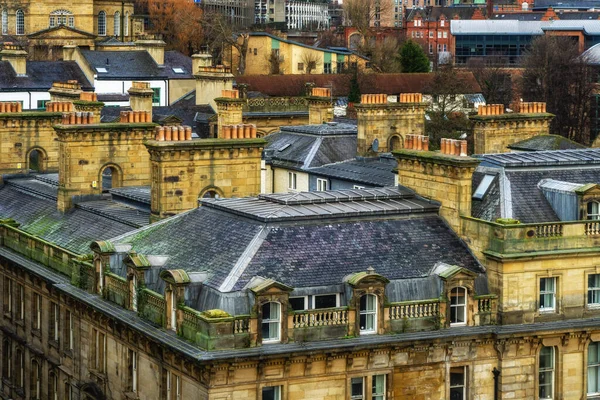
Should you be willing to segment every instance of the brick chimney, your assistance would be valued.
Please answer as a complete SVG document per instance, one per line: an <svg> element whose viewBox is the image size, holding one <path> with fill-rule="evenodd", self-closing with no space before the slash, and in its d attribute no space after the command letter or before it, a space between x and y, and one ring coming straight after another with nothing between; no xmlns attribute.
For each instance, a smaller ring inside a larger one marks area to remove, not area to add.
<svg viewBox="0 0 600 400"><path fill-rule="evenodd" d="M551 121L555 115L546 112L546 103L533 102L531 103L517 103L515 112L505 113L505 107L501 104L491 104L479 106L477 115L468 117L474 122L474 154L485 154L509 152L508 145L539 135L548 135Z"/></svg>
<svg viewBox="0 0 600 400"><path fill-rule="evenodd" d="M406 135L405 148L392 152L398 161L398 183L414 190L420 195L432 199L441 203L440 213L456 232L460 232L461 222L460 215L471 216L472 175L480 161L467 155L467 144L466 140L442 139L442 146L439 152L428 151L428 137L421 135Z"/></svg>
<svg viewBox="0 0 600 400"><path fill-rule="evenodd" d="M357 113L358 132L357 151L358 155L368 155L378 152L387 152L401 148L407 134L424 134L425 113L428 103L423 102L421 93L404 93L399 95L396 102L389 102L387 94L365 94L361 96L361 103L354 106ZM378 146L373 145L377 139Z"/></svg>
<svg viewBox="0 0 600 400"><path fill-rule="evenodd" d="M267 141L256 138L256 125L225 125L222 131L224 136L217 139L191 139L191 127L156 127L154 138L145 143L150 154L152 175L151 192L151 221L162 219L197 207L199 197L238 197L255 196L260 193L261 181L261 153Z"/></svg>
<svg viewBox="0 0 600 400"><path fill-rule="evenodd" d="M137 82L133 81L131 87L128 91L130 98L130 105L133 111L140 111L150 113L152 116L152 101L154 92L150 87L150 82Z"/></svg>
<svg viewBox="0 0 600 400"><path fill-rule="evenodd" d="M145 35L139 37L139 39L135 41L135 45L138 50L144 50L148 52L154 60L159 66L164 66L164 50L166 43L161 39L156 38L154 35Z"/></svg>
<svg viewBox="0 0 600 400"><path fill-rule="evenodd" d="M204 105L208 104L215 110L217 110L216 98L221 96L222 90L231 90L233 87L233 81L234 77L229 68L223 66L199 65L194 70L194 76L196 80L196 105ZM198 65L200 61L197 61Z"/></svg>
<svg viewBox="0 0 600 400"><path fill-rule="evenodd" d="M247 100L240 98L238 90L226 89L221 91L221 96L214 99L216 105L218 120L217 137L222 138L223 136L223 125L238 125L243 123L242 115L243 107Z"/></svg>
<svg viewBox="0 0 600 400"><path fill-rule="evenodd" d="M2 61L8 61L17 75L18 76L27 76L26 68L27 52L21 48L21 46L11 43L5 43L2 50L0 54Z"/></svg>
<svg viewBox="0 0 600 400"><path fill-rule="evenodd" d="M309 120L309 124L320 124L334 120L333 119L333 104L331 94L331 89L327 88L323 88L313 87L310 96L308 96Z"/></svg>

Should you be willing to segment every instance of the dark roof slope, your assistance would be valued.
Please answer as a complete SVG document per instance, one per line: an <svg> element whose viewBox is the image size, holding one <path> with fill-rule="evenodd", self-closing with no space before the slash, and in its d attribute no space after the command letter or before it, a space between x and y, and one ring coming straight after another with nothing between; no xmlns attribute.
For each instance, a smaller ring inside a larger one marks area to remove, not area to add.
<svg viewBox="0 0 600 400"><path fill-rule="evenodd" d="M527 151L563 150L574 149L579 149L586 148L585 146L559 135L540 135L511 144L507 147L514 150Z"/></svg>
<svg viewBox="0 0 600 400"><path fill-rule="evenodd" d="M54 82L70 80L76 80L81 84L83 89L87 91L93 90L93 87L75 61L28 61L26 67L27 76L18 77L8 61L0 61L0 91L22 91L26 90L47 91L51 88Z"/></svg>
<svg viewBox="0 0 600 400"><path fill-rule="evenodd" d="M375 186L392 186L395 181L395 173L392 171L397 167L397 163L394 157L381 155L380 157L372 157L366 158L362 157L358 157L354 159L331 164L324 165L320 167L310 169L310 173L327 177L337 179Z"/></svg>
<svg viewBox="0 0 600 400"><path fill-rule="evenodd" d="M150 55L147 51L101 51L81 50L82 55L86 60L97 72L98 79L193 79L192 71L191 58L174 51L165 52L165 62L164 66L159 66ZM184 73L176 73L173 68L181 68ZM97 68L104 68L107 72L98 72Z"/></svg>

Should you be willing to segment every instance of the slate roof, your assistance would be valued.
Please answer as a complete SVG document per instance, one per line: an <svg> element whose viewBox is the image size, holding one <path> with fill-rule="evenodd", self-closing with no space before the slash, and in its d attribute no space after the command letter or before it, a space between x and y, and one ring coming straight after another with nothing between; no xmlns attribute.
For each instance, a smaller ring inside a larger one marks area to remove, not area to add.
<svg viewBox="0 0 600 400"><path fill-rule="evenodd" d="M353 159L356 153L357 128L353 125L345 124L320 124L318 125L310 125L283 127L277 132L265 137L268 143L265 149L265 159L267 163L286 168L307 169L346 160Z"/></svg>
<svg viewBox="0 0 600 400"><path fill-rule="evenodd" d="M262 195L257 198L203 200L201 207L138 231L132 232L111 240L113 244L132 244L133 250L145 255L165 255L169 258L164 268L180 268L190 272L205 271L208 275L205 285L223 292L241 290L256 276L273 279L293 287L323 286L342 283L345 275L366 270L370 265L379 273L393 280L428 276L436 262L444 262L481 272L480 266L464 244L437 214L439 205L418 197L410 190L403 188L384 188L380 189Z"/></svg>
<svg viewBox="0 0 600 400"><path fill-rule="evenodd" d="M586 148L585 146L559 135L539 135L509 145L508 148L513 150L526 151L534 151L557 150L579 149Z"/></svg>
<svg viewBox="0 0 600 400"><path fill-rule="evenodd" d="M472 216L492 221L499 217L517 219L524 223L552 222L560 220L538 185L544 179L550 179L578 184L600 183L600 149L581 149L579 150L567 150L494 154L478 156L482 161L473 177L473 190L475 190L477 181L482 175L491 171L496 171L497 177L484 198L480 201L472 200Z"/></svg>
<svg viewBox="0 0 600 400"><path fill-rule="evenodd" d="M42 91L47 92L52 86L54 82L70 80L76 80L81 84L83 89L87 91L94 91L93 87L75 61L27 61L26 68L27 76L22 77L18 77L8 61L0 61L0 91Z"/></svg>
<svg viewBox="0 0 600 400"><path fill-rule="evenodd" d="M57 189L55 182L55 176L40 178L32 177L7 179L5 185L0 188L0 218L12 218L21 224L20 228L31 234L38 236L76 253L84 254L89 253L89 244L96 240L104 240L144 226L149 223L149 214L124 205L107 200L102 200L83 202L64 214L58 211L56 203Z"/></svg>
<svg viewBox="0 0 600 400"><path fill-rule="evenodd" d="M326 165L319 167L310 169L310 173L316 175L375 186L392 186L395 181L395 173L392 171L398 166L394 157L382 155L384 156L366 158L362 157L358 157L354 159Z"/></svg>
<svg viewBox="0 0 600 400"><path fill-rule="evenodd" d="M535 9L546 9L550 7L557 9L559 8L564 9L572 9L587 10L600 7L600 1L596 0L535 0L533 7Z"/></svg>
<svg viewBox="0 0 600 400"><path fill-rule="evenodd" d="M193 79L191 58L174 51L169 51L165 52L164 61L164 66L159 66L150 55L147 51L101 51L81 50L82 55L91 67L97 71L97 80L134 79ZM185 73L179 74L174 72L173 68L182 68ZM107 72L98 72L97 68L105 68Z"/></svg>
<svg viewBox="0 0 600 400"><path fill-rule="evenodd" d="M536 21L503 20L451 20L451 31L452 35L471 35L475 34L500 35L543 35L545 30L582 30L585 34L592 35L600 35L600 20L570 20Z"/></svg>

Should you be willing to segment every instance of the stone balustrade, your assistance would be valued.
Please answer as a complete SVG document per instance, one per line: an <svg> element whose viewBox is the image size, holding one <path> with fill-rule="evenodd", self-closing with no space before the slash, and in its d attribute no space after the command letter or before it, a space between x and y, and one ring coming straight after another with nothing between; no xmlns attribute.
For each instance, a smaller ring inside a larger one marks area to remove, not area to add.
<svg viewBox="0 0 600 400"><path fill-rule="evenodd" d="M431 300L417 301L413 302L393 303L389 306L389 316L390 320L401 320L406 318L410 319L417 318L438 317L440 310L439 303L439 299L433 299Z"/></svg>
<svg viewBox="0 0 600 400"><path fill-rule="evenodd" d="M348 309L339 309L320 309L297 312L293 315L293 328L317 327L319 326L346 325L348 322Z"/></svg>

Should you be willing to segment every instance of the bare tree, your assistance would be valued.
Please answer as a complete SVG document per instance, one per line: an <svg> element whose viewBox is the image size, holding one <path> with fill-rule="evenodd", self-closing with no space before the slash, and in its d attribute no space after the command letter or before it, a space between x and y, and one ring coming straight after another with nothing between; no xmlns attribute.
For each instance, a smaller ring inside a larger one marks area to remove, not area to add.
<svg viewBox="0 0 600 400"><path fill-rule="evenodd" d="M205 37L210 48L218 52L222 52L224 47L231 47L237 50L238 64L237 73L241 75L245 74L246 65L246 61L248 50L249 32L245 31L237 31L226 17L214 11L206 11L204 14Z"/></svg>
<svg viewBox="0 0 600 400"><path fill-rule="evenodd" d="M511 71L507 69L507 61L500 57L484 58L474 58L470 59L467 65L468 69L472 72L474 76L481 88L484 97L489 104L503 104L508 107L513 99L513 92L512 88L513 84Z"/></svg>
<svg viewBox="0 0 600 400"><path fill-rule="evenodd" d="M283 70L282 65L284 60L282 56L280 56L279 51L276 49L272 49L270 54L267 58L267 63L268 61L270 71L269 71L271 75L276 75L285 73L284 72L284 68Z"/></svg>
<svg viewBox="0 0 600 400"><path fill-rule="evenodd" d="M580 143L586 144L589 140L589 114L591 97L594 89L594 75L592 69L579 54L577 48L569 37L543 36L533 41L530 51L523 58L522 62L523 72L521 84L522 96L525 101L538 101L547 102L547 111L556 115L551 125L551 133L558 134Z"/></svg>
<svg viewBox="0 0 600 400"><path fill-rule="evenodd" d="M401 72L401 65L399 53L400 46L395 38L391 37L387 37L380 41L376 41L369 51L370 60L372 69L376 72L383 73L396 73Z"/></svg>
<svg viewBox="0 0 600 400"><path fill-rule="evenodd" d="M311 74L315 70L323 63L318 53L311 51L305 50L301 55L300 60L304 65L304 69L307 74Z"/></svg>
<svg viewBox="0 0 600 400"><path fill-rule="evenodd" d="M391 9L392 3L388 0L345 0L343 4L344 12L344 17L346 24L354 27L362 36L366 40L371 34L371 27L376 26L381 19L381 17L387 15L392 11Z"/></svg>

